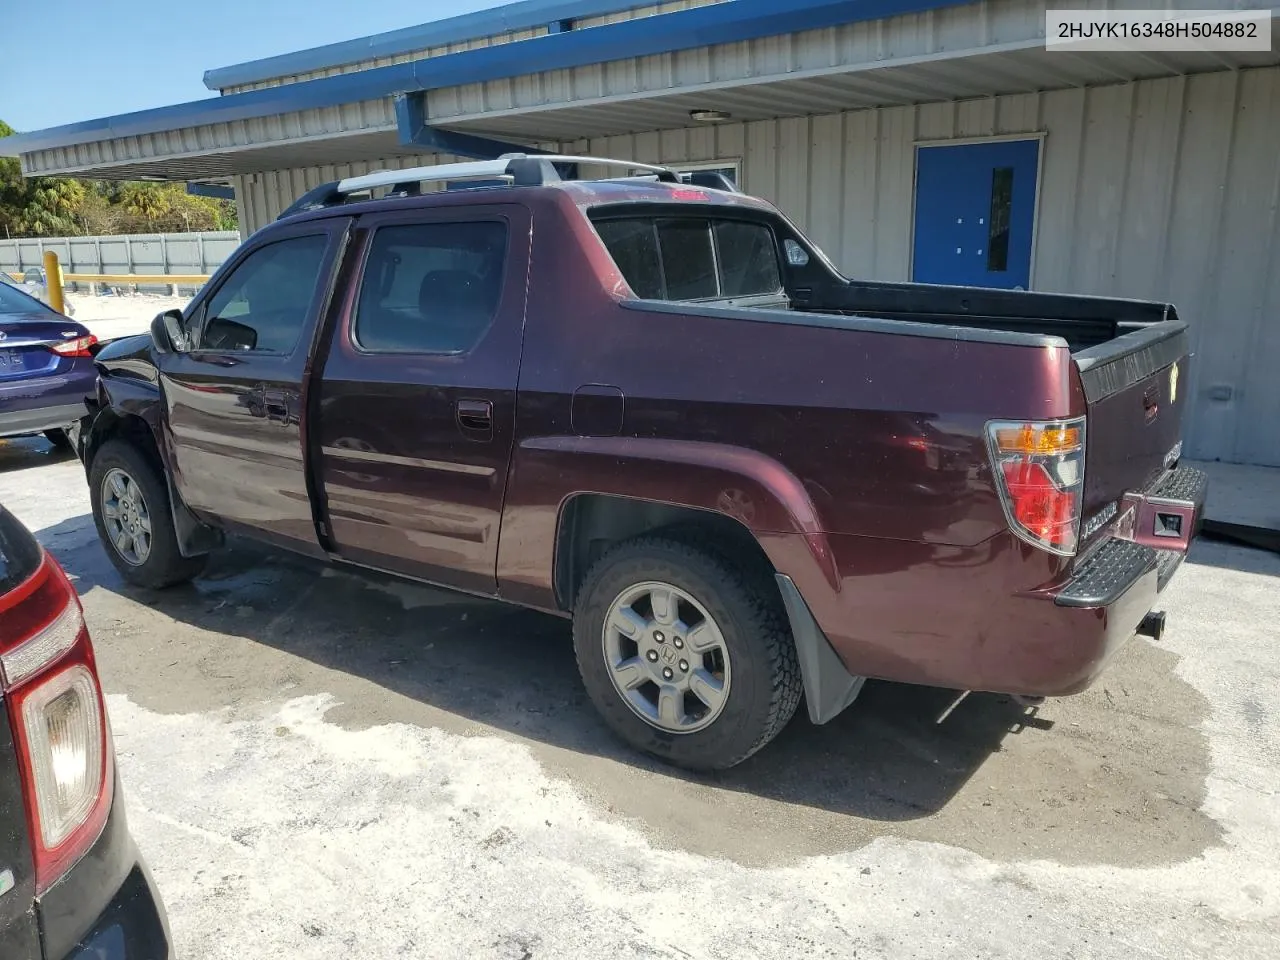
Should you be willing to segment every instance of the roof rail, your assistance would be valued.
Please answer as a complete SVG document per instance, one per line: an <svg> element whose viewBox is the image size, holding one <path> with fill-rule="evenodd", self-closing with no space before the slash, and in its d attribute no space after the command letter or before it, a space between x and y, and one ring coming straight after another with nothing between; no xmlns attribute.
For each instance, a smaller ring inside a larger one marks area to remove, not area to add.
<svg viewBox="0 0 1280 960"><path fill-rule="evenodd" d="M634 161L584 156L512 153L495 159L433 165L397 170L385 170L324 184L309 191L287 208L277 219L282 219L302 212L342 204L349 194L362 193L381 187L391 187L393 192L411 195L419 192L421 183L428 182L478 180L501 180L512 186L538 186L563 180L555 164L586 164L617 167L654 174L657 180L672 183L682 182L679 176L668 168Z"/></svg>

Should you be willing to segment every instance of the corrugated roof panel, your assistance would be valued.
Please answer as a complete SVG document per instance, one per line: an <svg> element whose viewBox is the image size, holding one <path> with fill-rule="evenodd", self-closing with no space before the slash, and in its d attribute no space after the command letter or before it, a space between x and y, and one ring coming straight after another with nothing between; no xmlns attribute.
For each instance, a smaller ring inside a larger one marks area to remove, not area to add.
<svg viewBox="0 0 1280 960"><path fill-rule="evenodd" d="M24 153L53 146L123 135L139 135L213 122L226 122L330 106L410 91L422 91L469 83L501 81L521 76L532 62L545 67L552 81L574 69L639 56L665 56L710 45L731 46L738 42L855 20L871 20L950 4L957 0L867 0L854 6L842 0L793 0L790 6L781 10L770 0L736 0L608 26L540 37L520 45L504 44L438 57L133 113L17 135L0 142L5 149ZM553 95L561 101L572 98L571 87Z"/></svg>
<svg viewBox="0 0 1280 960"><path fill-rule="evenodd" d="M206 71L203 82L210 90L228 90L232 88L252 88L261 83L302 74L318 74L323 70L367 63L470 41L500 38L531 30L544 30L553 21L588 17L628 7L626 0L525 0L520 2L377 34Z"/></svg>

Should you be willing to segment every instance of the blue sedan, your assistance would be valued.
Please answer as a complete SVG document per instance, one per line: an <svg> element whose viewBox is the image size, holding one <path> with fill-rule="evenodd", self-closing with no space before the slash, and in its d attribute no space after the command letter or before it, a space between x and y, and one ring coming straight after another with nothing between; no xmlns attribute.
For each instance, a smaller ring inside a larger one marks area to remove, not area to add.
<svg viewBox="0 0 1280 960"><path fill-rule="evenodd" d="M0 282L0 438L41 434L56 446L70 446L65 429L85 414L84 398L94 390L96 378L93 356L98 341L86 327L56 312L3 278Z"/></svg>

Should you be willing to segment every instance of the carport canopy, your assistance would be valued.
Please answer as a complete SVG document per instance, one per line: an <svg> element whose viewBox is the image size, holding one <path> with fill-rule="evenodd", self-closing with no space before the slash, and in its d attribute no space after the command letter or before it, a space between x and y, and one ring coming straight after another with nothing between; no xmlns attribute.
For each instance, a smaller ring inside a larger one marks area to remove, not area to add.
<svg viewBox="0 0 1280 960"><path fill-rule="evenodd" d="M576 29L563 29L485 46L318 77L288 81L202 100L22 134L0 141L0 153L20 156L27 175L91 175L98 178L206 181L268 171L431 153L478 156L525 145L562 146L594 137L688 127L694 111L717 111L741 122L853 109L1022 93L1280 64L1280 29L1273 11L1269 52L1082 53L1045 51L1044 2L959 4L942 0L877 0L853 5L842 0L798 0L784 8L772 0L737 0ZM414 42L442 36L470 15L421 28ZM618 0L581 0L558 7L591 10L617 9ZM359 48L379 49L376 37L351 42ZM315 51L304 51L292 57L316 63ZM556 6L541 0L525 16Z"/></svg>

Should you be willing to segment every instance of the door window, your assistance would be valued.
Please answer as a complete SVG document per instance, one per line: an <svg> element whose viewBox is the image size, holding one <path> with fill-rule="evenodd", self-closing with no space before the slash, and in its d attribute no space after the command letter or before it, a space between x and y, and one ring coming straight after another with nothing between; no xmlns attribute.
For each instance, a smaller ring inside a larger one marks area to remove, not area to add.
<svg viewBox="0 0 1280 960"><path fill-rule="evenodd" d="M1012 204L1014 171L1014 167L997 167L992 170L991 202L988 233L988 251L987 268L989 272L1004 272L1008 270L1010 221Z"/></svg>
<svg viewBox="0 0 1280 960"><path fill-rule="evenodd" d="M292 352L304 327L319 280L328 238L325 233L282 240L254 250L234 270L209 301L200 337L199 350L252 351L287 355Z"/></svg>
<svg viewBox="0 0 1280 960"><path fill-rule="evenodd" d="M491 326L501 299L508 229L502 220L383 226L375 233L365 265L353 330L355 342L363 351L377 353L465 353L477 345Z"/></svg>

